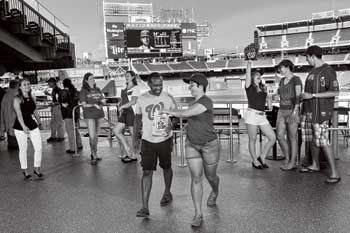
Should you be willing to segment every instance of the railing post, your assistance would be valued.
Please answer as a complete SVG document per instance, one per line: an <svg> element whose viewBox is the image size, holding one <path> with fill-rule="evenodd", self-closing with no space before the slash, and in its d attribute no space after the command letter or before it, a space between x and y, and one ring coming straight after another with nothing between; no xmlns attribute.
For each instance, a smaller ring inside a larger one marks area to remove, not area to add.
<svg viewBox="0 0 350 233"><path fill-rule="evenodd" d="M75 121L75 111L81 107L81 105L78 105L74 107L72 111L73 111L72 114L73 125L74 139L74 153L76 157L78 154L77 142L76 137L77 137L76 132L76 126L77 128Z"/></svg>
<svg viewBox="0 0 350 233"><path fill-rule="evenodd" d="M108 104L107 106L107 117L109 128L109 140L113 139L112 138L112 125L111 121L110 108Z"/></svg>
<svg viewBox="0 0 350 233"><path fill-rule="evenodd" d="M180 167L185 167L187 166L185 157L184 146L183 135L184 137L183 130L183 119L184 118L180 117L180 133L179 131L180 139L180 163L177 165ZM181 105L179 105L179 107L181 110L183 106Z"/></svg>
<svg viewBox="0 0 350 233"><path fill-rule="evenodd" d="M233 121L232 116L232 103L230 103L229 106L229 119L230 119L229 121L230 129L229 148L230 149L229 158L227 161L227 162L231 163L235 163L238 161L234 159L233 152L233 134L232 136L233 132L232 119Z"/></svg>
<svg viewBox="0 0 350 233"><path fill-rule="evenodd" d="M338 152L338 130L332 130L332 148L333 154L335 159L339 159ZM335 103L335 108L333 114L332 124L332 128L338 128L338 107L339 105L337 101Z"/></svg>
<svg viewBox="0 0 350 233"><path fill-rule="evenodd" d="M186 167L187 165L185 161L184 147L183 136L183 118L180 118L180 134L179 132L180 136L180 164L177 165L180 167Z"/></svg>

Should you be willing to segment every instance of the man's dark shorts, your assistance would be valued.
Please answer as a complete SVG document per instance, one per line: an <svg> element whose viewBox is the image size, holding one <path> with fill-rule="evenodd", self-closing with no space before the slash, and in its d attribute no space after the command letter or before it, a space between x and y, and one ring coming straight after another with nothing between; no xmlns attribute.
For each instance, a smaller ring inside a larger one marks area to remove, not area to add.
<svg viewBox="0 0 350 233"><path fill-rule="evenodd" d="M142 159L141 164L143 168L143 170L156 170L158 157L159 159L159 164L162 169L167 169L171 168L171 163L172 141L172 137L160 143L152 143L145 140L142 140L141 149L141 157Z"/></svg>
<svg viewBox="0 0 350 233"><path fill-rule="evenodd" d="M133 126L134 124L134 118L135 116L133 110L125 109L124 109L121 114L122 115L118 118L118 122L125 124L127 126Z"/></svg>

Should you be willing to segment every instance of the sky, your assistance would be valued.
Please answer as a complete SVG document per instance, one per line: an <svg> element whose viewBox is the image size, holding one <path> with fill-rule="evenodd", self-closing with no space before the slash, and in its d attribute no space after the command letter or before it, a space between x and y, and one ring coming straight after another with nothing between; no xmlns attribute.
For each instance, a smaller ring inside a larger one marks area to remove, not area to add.
<svg viewBox="0 0 350 233"><path fill-rule="evenodd" d="M211 22L212 28L212 33L210 37L203 40L202 47L207 48L221 48L229 49L242 51L245 46L253 41L253 32L256 25L267 24L310 19L312 13L333 10L346 9L350 8L350 0L296 0L292 1L274 0L184 0L143 0L135 1L130 1L130 3L153 3L154 9L165 8L170 8L174 9L185 8L193 8L195 21L199 23L205 21ZM75 45L77 57L82 57L82 52L91 52L93 55L93 59L101 60L105 60L105 51L102 0L38 0L47 8L62 21L69 26L69 33L71 40Z"/></svg>

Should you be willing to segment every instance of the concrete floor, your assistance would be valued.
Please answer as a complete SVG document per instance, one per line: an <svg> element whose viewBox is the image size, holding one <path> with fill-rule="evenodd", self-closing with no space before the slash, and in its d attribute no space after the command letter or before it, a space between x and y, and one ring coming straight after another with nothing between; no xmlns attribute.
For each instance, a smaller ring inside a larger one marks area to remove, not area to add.
<svg viewBox="0 0 350 233"><path fill-rule="evenodd" d="M159 203L164 189L163 177L160 168L155 172L150 202L150 219L135 218L136 211L141 207L140 180L142 171L139 162L124 165L117 156L119 152L115 139L111 148L107 138L100 138L99 155L104 159L96 166L90 166L88 139L83 137L84 148L80 157L72 157L65 153L64 143L47 144L45 139L50 136L44 132L42 171L45 175L45 181L24 181L20 170L17 151L8 151L4 141L0 142L0 233L39 233L44 232L51 233L87 233L91 232L112 233L130 233L205 232L209 233L258 232L278 233L307 232L350 232L350 149L340 141L340 160L336 161L343 180L338 185L326 185L324 181L326 177L326 171L310 174L302 174L297 171L283 172L279 169L282 161L269 161L270 168L263 171L252 169L247 147L247 135L241 135L240 143L234 142L235 155L238 162L234 164L227 163L228 153L228 140L222 140L223 149L218 173L221 179L220 192L216 207L210 208L205 205L206 199L210 191L208 183L204 182L204 198L203 202L204 222L200 229L192 229L190 225L194 212L190 192L190 178L188 168L178 168L179 157L173 156L174 176L172 190L174 201L169 207L160 207ZM29 164L31 168L33 159L30 155Z"/></svg>

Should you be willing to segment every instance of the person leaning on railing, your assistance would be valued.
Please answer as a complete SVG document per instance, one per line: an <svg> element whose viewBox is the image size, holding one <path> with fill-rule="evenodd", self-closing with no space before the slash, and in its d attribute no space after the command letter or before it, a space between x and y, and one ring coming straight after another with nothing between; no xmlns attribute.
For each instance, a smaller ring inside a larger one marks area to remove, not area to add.
<svg viewBox="0 0 350 233"><path fill-rule="evenodd" d="M75 109L75 119L73 119L73 110L77 105L78 107L79 94L69 78L63 79L63 85L64 89L60 93L59 97L59 101L61 105L61 110L63 119L64 119L66 131L68 136L69 147L66 151L66 153L73 154L77 151L74 150L79 150L83 149L81 137L78 129L73 127L73 120L78 124L79 114L79 109ZM75 131L77 145L77 148L75 148L74 137L74 129Z"/></svg>
<svg viewBox="0 0 350 233"><path fill-rule="evenodd" d="M104 118L103 104L105 104L104 96L102 92L96 85L93 73L86 73L83 78L82 87L81 92L80 90L79 98L83 108L83 116L86 121L88 128L89 137L91 153L91 165L96 165L98 161L103 159L97 155L98 134L100 129L101 119Z"/></svg>
<svg viewBox="0 0 350 233"><path fill-rule="evenodd" d="M136 104L137 98L140 94L140 89L137 82L136 74L132 71L127 71L125 77L126 85L125 89L121 90L121 100L118 104L120 113L118 117L118 122L113 129L116 136L124 150L125 154L120 156L122 160L122 162L127 163L137 161L135 148L134 143L135 136L133 134L133 128L135 115L134 110L132 106ZM130 133L132 137L132 143L131 147L123 134L124 127L128 127Z"/></svg>

